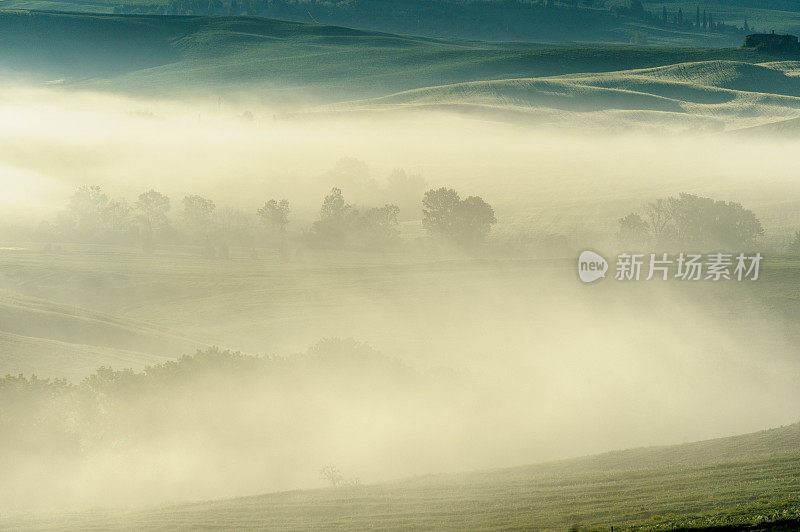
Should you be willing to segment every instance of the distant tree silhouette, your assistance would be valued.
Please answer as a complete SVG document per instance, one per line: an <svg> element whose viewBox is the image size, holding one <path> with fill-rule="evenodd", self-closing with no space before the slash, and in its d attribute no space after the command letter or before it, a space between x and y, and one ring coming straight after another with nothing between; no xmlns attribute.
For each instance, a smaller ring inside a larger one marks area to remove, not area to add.
<svg viewBox="0 0 800 532"><path fill-rule="evenodd" d="M135 205L139 229L139 236L141 241L142 249L147 253L151 253L155 250L156 242L159 236L169 231L170 227L170 223L167 214L170 209L170 201L168 197L154 190L150 190L139 195Z"/></svg>
<svg viewBox="0 0 800 532"><path fill-rule="evenodd" d="M649 226L637 213L630 213L623 218L619 219L619 230L618 237L620 242L625 245L642 245L649 239Z"/></svg>
<svg viewBox="0 0 800 532"><path fill-rule="evenodd" d="M132 207L126 202L113 200L97 186L82 186L71 196L68 206L66 216L62 218L63 222L73 230L79 238L97 239L108 238L114 233L122 232L130 228Z"/></svg>
<svg viewBox="0 0 800 532"><path fill-rule="evenodd" d="M764 233L763 227L752 211L746 209L739 203L719 201L682 192L677 198L673 199L673 213L675 237L680 244L693 246L696 248L720 246L730 248L735 248L752 246Z"/></svg>
<svg viewBox="0 0 800 532"><path fill-rule="evenodd" d="M183 202L184 210L182 216L187 229L195 238L200 239L208 236L215 220L215 212L216 206L213 201L198 195L192 195L184 197Z"/></svg>
<svg viewBox="0 0 800 532"><path fill-rule="evenodd" d="M342 192L339 188L333 188L323 201L318 220L314 222L311 228L311 234L314 242L323 247L341 246L347 244L354 223L358 214L357 208L345 202Z"/></svg>
<svg viewBox="0 0 800 532"><path fill-rule="evenodd" d="M343 482L344 478L343 476L337 467L332 465L329 465L322 468L320 472L320 478L325 481L329 482L332 487L337 487Z"/></svg>
<svg viewBox="0 0 800 532"><path fill-rule="evenodd" d="M170 199L166 196L154 190L150 190L139 195L135 205L141 220L153 231L162 231L169 227L168 213L170 209Z"/></svg>
<svg viewBox="0 0 800 532"><path fill-rule="evenodd" d="M739 203L719 201L690 194L682 193L675 197L658 200L647 205L647 214L651 224L646 223L637 213L631 213L619 220L620 225L619 236L623 243L643 243L651 234L661 243L669 242L696 251L714 248L727 249L734 251L756 245L758 240L764 233L763 227L753 212L746 209Z"/></svg>
<svg viewBox="0 0 800 532"><path fill-rule="evenodd" d="M279 201L272 199L265 203L262 207L257 210L257 215L268 229L274 233L284 233L289 222L289 214L290 210L288 201L284 199Z"/></svg>
<svg viewBox="0 0 800 532"><path fill-rule="evenodd" d="M367 247L376 249L385 248L399 242L399 233L397 229L398 221L399 208L394 205L388 204L380 208L372 208L365 211L358 217L357 228L360 235L360 239Z"/></svg>
<svg viewBox="0 0 800 532"><path fill-rule="evenodd" d="M474 196L461 200L457 192L443 187L439 189L426 191L423 201L423 227L431 234L447 238L460 245L467 246L478 244L485 240L496 220L493 208L480 197Z"/></svg>

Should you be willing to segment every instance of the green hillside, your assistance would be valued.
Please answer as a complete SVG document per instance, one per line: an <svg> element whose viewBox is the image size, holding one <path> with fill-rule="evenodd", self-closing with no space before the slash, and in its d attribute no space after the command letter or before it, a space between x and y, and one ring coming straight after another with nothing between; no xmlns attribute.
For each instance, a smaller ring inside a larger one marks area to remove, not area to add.
<svg viewBox="0 0 800 532"><path fill-rule="evenodd" d="M240 89L255 89L260 96L289 100L312 96L322 102L380 96L411 89L469 81L550 76L584 72L601 72L654 67L686 62L707 60L766 61L764 56L739 48L686 48L597 44L553 45L514 43L509 44L420 38L313 24L294 23L251 17L176 17L69 14L0 11L0 67L39 82L57 80L68 86L163 94L184 94L189 91L219 94Z"/></svg>
<svg viewBox="0 0 800 532"><path fill-rule="evenodd" d="M602 73L573 74L532 78L469 82L411 90L380 98L349 103L336 108L342 110L446 109L456 111L480 111L496 117L509 117L545 120L542 110L583 113L640 111L639 121L650 119L662 121L669 115L676 120L684 120L697 128L705 118L708 127L727 128L748 127L761 114L761 122L772 122L777 117L795 116L800 110L800 79L795 62L756 64L733 61L699 61L661 67ZM551 119L564 120L562 115L552 114Z"/></svg>
<svg viewBox="0 0 800 532"><path fill-rule="evenodd" d="M718 0L701 4L710 19L694 17L697 4L688 1L631 3L627 0L525 0L518 2L491 0L409 0L399 3L388 0L313 0L301 3L283 0L139 0L6 0L2 5L7 9L30 9L103 13L193 15L214 16L247 15L389 32L437 37L499 41L553 41L646 42L663 45L729 46L739 44L747 29L796 31L800 21L797 5L790 2L761 3Z"/></svg>
<svg viewBox="0 0 800 532"><path fill-rule="evenodd" d="M691 526L740 526L762 523L762 530L772 529L763 523L778 522L774 529L788 530L800 525L800 480L796 477L800 462L800 423L786 427L735 437L674 446L634 449L539 465L455 474L428 475L384 484L279 493L214 502L203 502L136 511L101 511L44 518L19 518L6 520L5 526L32 529L160 529L265 528L279 530L312 529L465 529L564 529L577 525L589 528L667 530Z"/></svg>

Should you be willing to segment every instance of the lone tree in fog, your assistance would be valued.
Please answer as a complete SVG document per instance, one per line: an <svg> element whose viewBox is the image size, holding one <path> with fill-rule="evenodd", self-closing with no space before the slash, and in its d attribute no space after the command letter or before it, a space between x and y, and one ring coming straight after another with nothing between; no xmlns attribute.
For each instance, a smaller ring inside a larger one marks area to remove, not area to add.
<svg viewBox="0 0 800 532"><path fill-rule="evenodd" d="M183 201L184 209L182 213L183 219L189 232L196 238L207 237L214 223L216 206L213 201L198 195L184 197Z"/></svg>
<svg viewBox="0 0 800 532"><path fill-rule="evenodd" d="M491 230L491 226L497 222L493 208L481 198L476 196L471 196L461 200L458 194L454 189L442 188L426 192L423 199L423 226L430 234L448 239L462 246L476 245L484 241Z"/></svg>
<svg viewBox="0 0 800 532"><path fill-rule="evenodd" d="M289 222L289 214L290 210L288 201L284 199L279 201L271 199L257 210L258 217L269 230L274 233L280 234L284 233Z"/></svg>
<svg viewBox="0 0 800 532"><path fill-rule="evenodd" d="M344 478L338 468L332 465L330 465L322 468L320 472L320 478L330 483L332 487L337 487L343 482Z"/></svg>

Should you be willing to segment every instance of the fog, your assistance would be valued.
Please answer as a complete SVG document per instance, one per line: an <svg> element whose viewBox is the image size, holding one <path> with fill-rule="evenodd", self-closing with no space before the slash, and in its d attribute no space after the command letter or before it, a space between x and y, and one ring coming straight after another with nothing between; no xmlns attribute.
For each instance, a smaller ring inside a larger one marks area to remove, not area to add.
<svg viewBox="0 0 800 532"><path fill-rule="evenodd" d="M510 123L438 112L292 114L245 100L146 100L105 94L19 86L0 94L0 230L1 246L21 250L0 250L2 309L25 309L52 351L67 348L49 325L56 302L78 315L172 335L182 352L147 351L170 359L213 344L252 355L276 355L263 370L223 363L161 380L107 383L73 395L7 393L6 436L0 435L0 507L14 511L156 504L325 486L319 469L335 464L346 481L377 482L430 473L512 466L637 446L679 443L758 430L797 421L799 362L792 355L797 338L778 274L749 283L579 283L574 262L583 248L615 253L618 219L654 199L687 192L741 203L756 213L766 229L764 246L781 244L800 227L800 164L787 139L712 134L653 133L654 125L607 134L558 124ZM80 185L98 185L111 196L133 202L141 192L154 188L170 197L176 220L183 196L198 194L251 214L269 198L286 198L292 207L288 235L299 240L318 215L323 198L333 186L341 188L347 200L365 208L393 201L390 177L398 168L419 178L425 189L446 186L490 202L498 219L485 249L471 253L433 246L426 240L421 211L401 204L400 249L383 255L357 252L295 253L287 260L249 260L247 246L233 247L230 262L203 261L190 243L161 246L153 257L141 258L137 248L118 245L112 258L85 243L64 242L60 257L40 259L44 243L34 239L39 222L54 220ZM8 372L60 378L59 367L15 354ZM12 310L4 310L0 317L5 349L34 335L11 323ZM74 344L104 346L116 340L94 338L90 325ZM507 250L520 234L535 242L521 252ZM122 370L113 357L146 348L123 346L103 364ZM538 245L553 236L559 245Z"/></svg>
<svg viewBox="0 0 800 532"><path fill-rule="evenodd" d="M43 209L61 208L71 192L82 184L100 184L112 195L132 198L148 187L178 198L193 192L213 198L216 202L249 208L262 195L287 197L295 206L296 221L306 223L315 216L322 197L334 181L356 202L369 201L369 178L381 182L397 167L423 176L431 186L458 186L491 199L493 205L504 210L502 222L548 214L539 224L595 225L586 218L598 215L614 220L618 214L584 210L630 205L681 190L734 199L756 209L796 201L798 161L786 155L793 139L756 139L722 134L677 134L667 127L658 135L651 114L642 124L621 130L614 127L620 116L607 113L563 113L565 126L534 127L525 123L511 124L435 112L355 114L303 113L290 114L245 100L152 101L91 92L73 92L57 88L7 88L0 97L2 176L5 193L0 201L4 215L41 219ZM371 175L327 176L343 157L364 161ZM612 132L574 125L577 118L604 123ZM579 209L581 216L571 216L571 209Z"/></svg>

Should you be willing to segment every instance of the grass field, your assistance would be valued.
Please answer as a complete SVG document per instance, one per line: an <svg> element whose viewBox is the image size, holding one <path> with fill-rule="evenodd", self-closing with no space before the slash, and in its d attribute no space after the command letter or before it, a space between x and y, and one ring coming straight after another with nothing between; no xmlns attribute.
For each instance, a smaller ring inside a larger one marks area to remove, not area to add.
<svg viewBox="0 0 800 532"><path fill-rule="evenodd" d="M0 523L10 528L74 530L117 529L170 529L263 528L288 530L323 529L493 529L563 530L577 525L592 530L628 529L663 530L698 527L761 525L760 530L771 529L763 523L786 520L784 531L800 524L800 454L800 425L796 425L735 437L667 447L634 449L538 465L467 473L430 475L375 485L279 493L221 501L204 502L134 511L100 511L42 518L14 517Z"/></svg>
<svg viewBox="0 0 800 532"><path fill-rule="evenodd" d="M0 329L6 350L0 373L36 373L41 376L81 378L100 365L137 367L213 344L257 354L300 352L320 338L330 336L352 336L375 343L382 350L426 365L448 362L429 358L430 352L450 353L446 337L441 345L425 343L425 335L435 336L443 318L455 330L463 320L477 325L496 311L507 315L509 331L527 319L537 319L538 309L528 308L516 316L496 305L495 297L521 287L520 305L528 293L574 292L572 258L546 259L434 259L415 252L379 257L356 254L318 257L306 256L285 263L265 249L261 260L251 260L248 249L234 248L232 261L204 260L196 247L167 248L150 257L133 248L69 246L60 252L42 252L41 245L28 243L20 251L2 251ZM770 258L764 266L765 278L755 286L706 285L677 288L679 296L706 307L719 322L734 320L723 328L756 330L746 324L757 308L769 316L784 334L792 335L791 321L800 314L796 271L800 266L796 257ZM454 314L441 299L445 294L452 301L480 301L474 316ZM491 345L487 337L459 353L457 360L465 362ZM603 296L609 305L630 294L609 290ZM466 289L475 275L489 284L485 288ZM657 298L661 289L653 287L646 292ZM57 357L52 348L52 342L62 346ZM401 331L414 329L421 334L408 336Z"/></svg>

